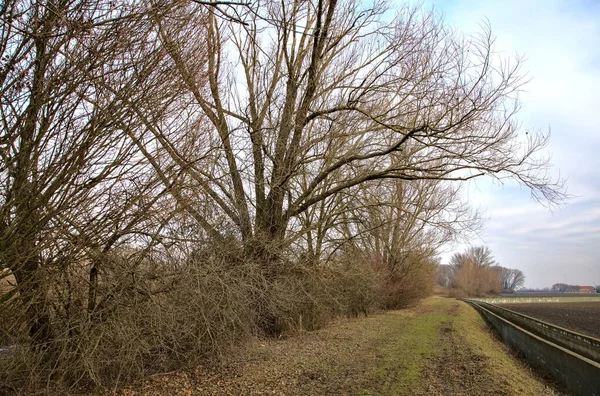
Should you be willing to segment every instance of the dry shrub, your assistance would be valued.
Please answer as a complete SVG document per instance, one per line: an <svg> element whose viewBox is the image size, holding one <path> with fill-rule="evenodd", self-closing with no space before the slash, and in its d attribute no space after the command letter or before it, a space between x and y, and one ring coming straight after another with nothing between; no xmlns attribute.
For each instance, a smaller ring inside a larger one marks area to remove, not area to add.
<svg viewBox="0 0 600 396"><path fill-rule="evenodd" d="M18 387L31 390L45 387L87 387L94 386L111 387L151 373L171 370L196 364L202 360L224 356L229 348L254 331L253 298L264 282L258 270L247 265L224 266L214 261L177 263L154 261L143 262L122 258L104 261L102 281L99 287L99 301L96 311L90 314L84 311L72 313L69 322L65 324L62 309L55 309L53 320L54 337L52 344L43 349L27 348L25 342L8 358L2 360L0 380Z"/></svg>
<svg viewBox="0 0 600 396"><path fill-rule="evenodd" d="M378 268L380 273L384 274L383 279L379 286L378 295L379 304L382 309L399 309L411 306L420 300L432 294L434 285L436 278L435 263L427 258L416 257L408 255L396 261L392 267L387 263L383 264L379 263L373 264Z"/></svg>
<svg viewBox="0 0 600 396"><path fill-rule="evenodd" d="M0 361L0 380L14 388L30 391L47 388L58 389L104 387L113 387L153 373L168 371L226 357L232 348L252 334L277 335L292 331L318 329L335 316L367 314L375 305L375 279L373 270L359 262L323 266L313 262L281 262L276 276L266 276L265 266L245 260L240 252L233 248L224 253L209 249L196 251L183 260L170 260L162 258L136 258L135 254L113 253L96 259L101 269L97 289L97 304L94 312L87 312L85 306L87 286L87 271L71 269L69 279L58 273L48 279L53 285L51 292L53 343L42 350L28 347L25 326L20 330L17 349ZM24 318L16 317L17 322L23 323Z"/></svg>
<svg viewBox="0 0 600 396"><path fill-rule="evenodd" d="M166 371L196 363L203 359L220 356L232 345L250 333L251 316L248 298L253 287L253 279L246 277L252 270L238 267L224 270L206 263L192 263L170 276L168 289L152 293L115 298L115 305L101 325L96 325L85 344L86 349L82 355L88 357L86 376L90 377L98 384L106 385L115 380L128 380L157 371Z"/></svg>
<svg viewBox="0 0 600 396"><path fill-rule="evenodd" d="M292 264L287 266L286 270L278 275L266 285L259 300L264 304L257 309L257 328L261 329L266 335L278 335L286 332L298 330L312 330L322 327L332 316L331 300L324 288L324 284L319 269L307 264Z"/></svg>
<svg viewBox="0 0 600 396"><path fill-rule="evenodd" d="M453 298L465 298L470 296L462 289L457 287L451 287L453 288L449 288L449 296Z"/></svg>
<svg viewBox="0 0 600 396"><path fill-rule="evenodd" d="M246 260L242 251L233 247L217 249L209 247L173 258L146 256L122 252L106 254L72 268L48 275L52 315L53 339L51 345L40 349L27 347L25 326L21 326L12 342L18 344L9 357L0 360L0 380L13 387L28 390L48 388L58 389L104 387L113 387L153 373L169 371L224 357L243 340L253 334L273 336L295 331L319 329L334 317L366 315L378 307L399 306L423 294L422 287L412 288L403 282L409 278L397 278L394 284L378 266L368 264L358 255L348 255L328 264L306 261L294 262L282 260L277 263L275 274L262 263ZM88 312L86 306L89 283L87 277L94 259L100 269L97 287L97 303L93 312ZM410 282L425 282L424 272L420 278L411 272ZM17 323L25 324L23 317L16 317Z"/></svg>
<svg viewBox="0 0 600 396"><path fill-rule="evenodd" d="M322 327L335 317L340 316L356 316L370 312L375 306L375 290L374 273L368 266L350 261L340 263L332 263L326 264L311 262L283 263L283 268L273 281L267 283L260 299L254 301L260 301L264 305L257 307L257 328L262 330L265 335L279 335L286 332L301 330L314 330Z"/></svg>
<svg viewBox="0 0 600 396"><path fill-rule="evenodd" d="M453 290L449 287L441 286L437 284L433 286L432 293L434 295L444 297L451 297L452 295Z"/></svg>
<svg viewBox="0 0 600 396"><path fill-rule="evenodd" d="M501 288L500 273L493 267L483 266L470 263L467 263L456 270L452 279L453 292L453 296L458 297L481 297L496 294L500 292Z"/></svg>
<svg viewBox="0 0 600 396"><path fill-rule="evenodd" d="M347 308L346 314L354 315L367 312L374 309L398 309L414 305L418 301L432 294L436 278L436 265L429 255L416 253L412 254L403 253L385 257L375 254L363 252L357 249L350 249L339 257L339 261L346 264L345 271L339 271L336 275L337 283L343 285L336 294L347 296L344 304Z"/></svg>
<svg viewBox="0 0 600 396"><path fill-rule="evenodd" d="M345 316L354 317L361 315L366 315L377 309L378 303L377 291L381 280L381 275L371 266L359 259L353 258L346 256L336 265L329 267L325 278L327 287L337 304L338 309L337 314Z"/></svg>

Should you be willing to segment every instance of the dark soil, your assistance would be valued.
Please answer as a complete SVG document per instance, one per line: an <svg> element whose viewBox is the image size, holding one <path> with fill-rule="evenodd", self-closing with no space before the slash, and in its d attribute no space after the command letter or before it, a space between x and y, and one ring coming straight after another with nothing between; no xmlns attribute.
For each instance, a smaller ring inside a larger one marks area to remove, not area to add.
<svg viewBox="0 0 600 396"><path fill-rule="evenodd" d="M600 293L595 293L589 294L585 293L564 293L542 292L524 292L518 293L500 293L500 296L504 297L517 298L526 298L549 297L587 297L585 298L591 297L598 298L598 301L600 301Z"/></svg>
<svg viewBox="0 0 600 396"><path fill-rule="evenodd" d="M563 303L559 302L543 303L529 303L499 304L499 306L530 316L555 325L597 338L600 338L600 302L592 301L590 302L573 302Z"/></svg>
<svg viewBox="0 0 600 396"><path fill-rule="evenodd" d="M546 293L547 292L524 292L522 293L499 293L503 297L512 297L516 298L525 297L523 298L532 297L596 297L600 302L600 293L554 293L550 292Z"/></svg>

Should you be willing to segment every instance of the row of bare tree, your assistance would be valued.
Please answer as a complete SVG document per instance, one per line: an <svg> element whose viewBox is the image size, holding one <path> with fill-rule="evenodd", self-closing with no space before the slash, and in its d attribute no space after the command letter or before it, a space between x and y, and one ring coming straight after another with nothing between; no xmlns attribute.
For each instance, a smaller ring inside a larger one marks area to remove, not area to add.
<svg viewBox="0 0 600 396"><path fill-rule="evenodd" d="M458 182L489 174L498 180L513 179L530 189L534 198L553 205L563 198L562 186L547 175L548 161L540 155L549 134L520 130L514 116L518 109L517 95L525 81L519 61L496 57L492 33L486 25L478 35L466 37L443 25L440 16L408 5L391 11L385 2L321 0L234 2L79 0L4 0L0 5L0 266L12 286L2 288L3 315L12 319L2 328L4 341L33 346L36 364L15 365L30 373L59 367L73 379L103 383L114 366L143 373L147 360L184 361L186 351L219 354L223 334L257 332L273 334L339 312L365 312L370 306L397 307L427 292L434 274L436 249L477 226L479 217L460 200ZM127 344L132 339L147 340L137 350ZM92 355L104 360L104 368L96 367ZM69 372L60 362L77 362Z"/></svg>
<svg viewBox="0 0 600 396"><path fill-rule="evenodd" d="M485 246L474 246L467 248L463 253L456 253L452 256L448 265L441 265L437 267L437 283L441 286L448 288L453 289L455 294L459 294L465 296L483 296L492 294L496 294L502 291L514 291L524 286L525 280L525 276L521 270L502 267L496 262L489 248Z"/></svg>

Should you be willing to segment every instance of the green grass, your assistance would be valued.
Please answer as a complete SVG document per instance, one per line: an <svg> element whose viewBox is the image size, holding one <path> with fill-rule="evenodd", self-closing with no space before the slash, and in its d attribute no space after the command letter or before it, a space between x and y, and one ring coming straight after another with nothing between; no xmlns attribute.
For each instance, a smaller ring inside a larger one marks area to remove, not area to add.
<svg viewBox="0 0 600 396"><path fill-rule="evenodd" d="M376 366L372 368L371 375L374 379L369 389L363 389L360 393L364 395L387 394L406 394L412 390L421 387L423 367L428 357L435 355L439 342L439 329L442 322L451 321L452 317L444 311L452 304L452 300L443 300L439 299L425 301L422 306L424 310L402 326L390 319L382 324L383 340L387 341L378 346L381 357ZM374 389L373 384L379 384Z"/></svg>
<svg viewBox="0 0 600 396"><path fill-rule="evenodd" d="M431 370L427 371L427 366L434 364L436 358L440 358L444 347L451 349L455 354L452 360L446 360L440 364L457 365L468 364L473 358L481 361L477 374L482 378L472 380L478 384L479 391L504 389L500 394L530 395L553 394L553 392L520 361L510 354L509 349L493 336L484 321L476 311L464 303L452 299L430 298L422 303L414 316L400 324L389 314L385 316L378 334L372 334L381 341L377 347L380 358L367 374L372 378L358 394L365 395L398 395L429 394L431 389L426 386L432 381ZM443 339L440 330L442 326L451 329L452 337L448 339ZM442 383L448 379L435 379ZM453 378L460 384L461 378ZM451 342L454 345L443 345Z"/></svg>

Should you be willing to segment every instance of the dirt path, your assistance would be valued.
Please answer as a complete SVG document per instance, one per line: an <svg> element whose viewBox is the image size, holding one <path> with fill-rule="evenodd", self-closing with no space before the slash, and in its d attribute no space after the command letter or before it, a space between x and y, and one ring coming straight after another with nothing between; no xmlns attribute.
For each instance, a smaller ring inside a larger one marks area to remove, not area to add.
<svg viewBox="0 0 600 396"><path fill-rule="evenodd" d="M322 330L277 340L256 340L220 368L204 368L155 376L118 392L123 395L327 395L550 395L554 392L547 387L509 353L501 343L491 336L478 314L464 303L448 299L432 298L411 309L391 312L362 319L340 321Z"/></svg>
<svg viewBox="0 0 600 396"><path fill-rule="evenodd" d="M460 307L455 303L448 312L453 319L441 322L439 329L439 349L437 354L429 358L428 364L424 367L424 375L428 393L432 395L469 395L484 394L486 390L490 390L490 385L494 383L494 395L512 395L510 384L497 381L488 368L490 356L476 353L466 340L464 336L459 333L455 325Z"/></svg>
<svg viewBox="0 0 600 396"><path fill-rule="evenodd" d="M474 354L469 348L459 348L459 344L456 339L458 336L452 322L444 322L440 331L441 350L439 355L430 359L430 364L425 367L425 374L427 389L431 395L477 394L477 391L486 389L494 382L493 377L486 371L486 356ZM505 395L510 394L510 390L496 388L494 394L499 395Z"/></svg>

